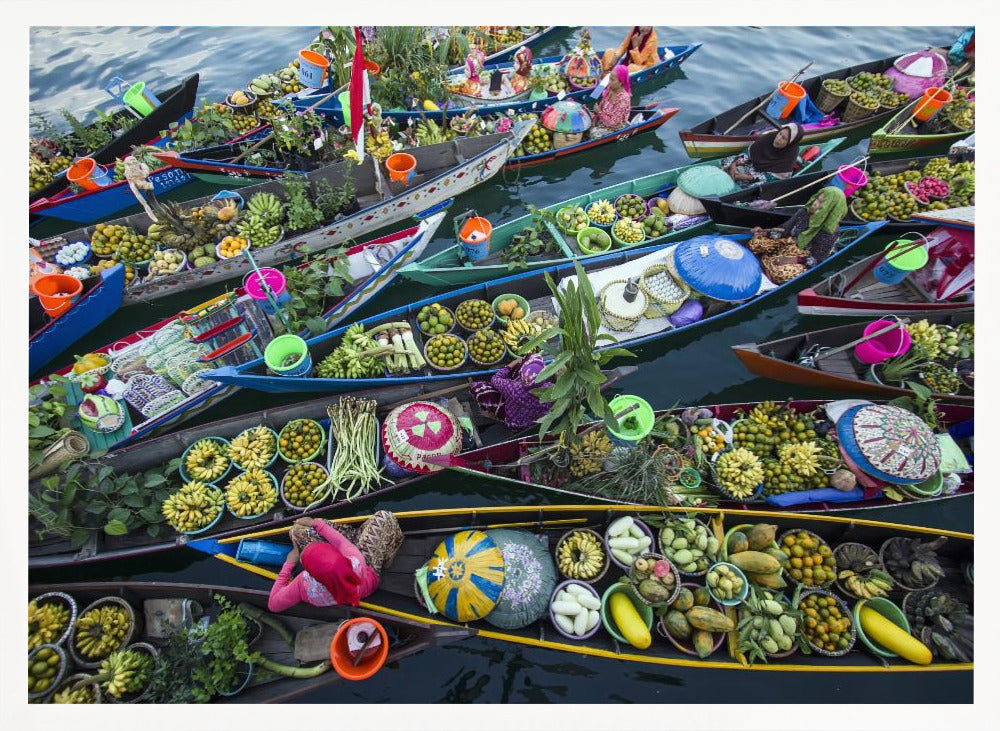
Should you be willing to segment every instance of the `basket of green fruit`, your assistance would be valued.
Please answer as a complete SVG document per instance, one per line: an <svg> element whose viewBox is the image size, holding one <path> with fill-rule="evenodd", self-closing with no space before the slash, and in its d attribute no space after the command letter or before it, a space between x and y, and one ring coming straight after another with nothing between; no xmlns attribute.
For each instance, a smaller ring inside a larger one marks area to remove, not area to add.
<svg viewBox="0 0 1000 731"><path fill-rule="evenodd" d="M634 194L624 194L616 199L614 204L616 212L620 219L640 219L646 214L646 201L641 197Z"/></svg>
<svg viewBox="0 0 1000 731"><path fill-rule="evenodd" d="M450 332L454 328L455 322L454 314L446 307L436 302L421 308L417 315L418 327L423 334L430 336L438 335Z"/></svg>
<svg viewBox="0 0 1000 731"><path fill-rule="evenodd" d="M607 230L614 224L618 217L614 205L608 199L601 199L591 204L587 209L587 214L591 225Z"/></svg>
<svg viewBox="0 0 1000 731"><path fill-rule="evenodd" d="M609 234L600 228L592 226L587 226L577 234L577 242L580 250L585 254L597 254L605 252L611 248L612 240Z"/></svg>
<svg viewBox="0 0 1000 731"><path fill-rule="evenodd" d="M453 334L442 334L433 336L425 344L423 349L425 358L432 368L439 371L447 372L456 370L464 365L468 356L468 351L465 341Z"/></svg>
<svg viewBox="0 0 1000 731"><path fill-rule="evenodd" d="M612 226L611 235L616 244L622 247L627 247L636 245L642 242L645 238L645 231L642 223L630 218L621 218Z"/></svg>
<svg viewBox="0 0 1000 731"><path fill-rule="evenodd" d="M822 82L821 89L816 100L816 106L823 112L828 114L832 112L851 95L851 89L846 81L837 79L827 79Z"/></svg>
<svg viewBox="0 0 1000 731"><path fill-rule="evenodd" d="M872 95L861 91L856 91L851 94L846 108L842 116L842 121L845 123L853 122L869 116L876 112L879 106L879 99Z"/></svg>
<svg viewBox="0 0 1000 731"><path fill-rule="evenodd" d="M901 93L886 89L881 91L876 95L879 102L880 111L887 111L896 109L905 104L909 101L909 96Z"/></svg>
<svg viewBox="0 0 1000 731"><path fill-rule="evenodd" d="M455 318L460 326L470 333L491 327L495 320L495 314L491 303L481 299L470 299L462 302L456 307Z"/></svg>
<svg viewBox="0 0 1000 731"><path fill-rule="evenodd" d="M589 225L589 220L585 209L581 206L566 206L557 211L556 216L556 223L560 230L574 236Z"/></svg>
<svg viewBox="0 0 1000 731"><path fill-rule="evenodd" d="M506 346L500 334L493 330L479 330L468 337L466 344L470 360L477 365L484 366L493 366L499 363L504 359L506 352Z"/></svg>
<svg viewBox="0 0 1000 731"><path fill-rule="evenodd" d="M957 394L962 387L962 382L958 375L954 371L939 363L933 362L925 366L920 374L921 379L934 393L952 395Z"/></svg>
<svg viewBox="0 0 1000 731"><path fill-rule="evenodd" d="M660 212L657 208L655 211L648 214L641 220L646 239L652 240L662 237L671 231L672 226Z"/></svg>

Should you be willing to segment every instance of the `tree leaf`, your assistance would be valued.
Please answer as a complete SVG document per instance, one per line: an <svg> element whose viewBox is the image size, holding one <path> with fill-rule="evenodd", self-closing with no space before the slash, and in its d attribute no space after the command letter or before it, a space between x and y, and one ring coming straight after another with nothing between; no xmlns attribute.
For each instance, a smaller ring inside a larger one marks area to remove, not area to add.
<svg viewBox="0 0 1000 731"><path fill-rule="evenodd" d="M123 497L122 502L127 506L138 509L144 507L145 501L141 495L136 494L134 495L127 495Z"/></svg>
<svg viewBox="0 0 1000 731"><path fill-rule="evenodd" d="M572 353L568 352L564 352L557 356L553 361L549 363L540 371L536 377L536 381L542 381L546 380L563 368L569 363L572 358Z"/></svg>
<svg viewBox="0 0 1000 731"><path fill-rule="evenodd" d="M104 527L104 532L111 536L118 536L128 534L128 528L126 524L120 520L109 520Z"/></svg>
<svg viewBox="0 0 1000 731"><path fill-rule="evenodd" d="M143 483L146 488L153 488L163 484L167 481L165 476L163 474L155 473L145 475Z"/></svg>
<svg viewBox="0 0 1000 731"><path fill-rule="evenodd" d="M126 508L120 507L116 507L108 512L107 517L109 522L120 522L124 523L132 517L131 511Z"/></svg>
<svg viewBox="0 0 1000 731"><path fill-rule="evenodd" d="M85 528L73 528L69 538L71 547L77 549L83 546L89 539L91 534L90 531Z"/></svg>

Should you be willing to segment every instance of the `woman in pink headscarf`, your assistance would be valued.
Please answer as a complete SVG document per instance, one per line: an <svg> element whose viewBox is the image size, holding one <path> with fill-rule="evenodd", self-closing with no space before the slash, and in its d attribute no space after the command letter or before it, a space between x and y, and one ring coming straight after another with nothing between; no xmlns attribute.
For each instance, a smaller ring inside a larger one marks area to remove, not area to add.
<svg viewBox="0 0 1000 731"><path fill-rule="evenodd" d="M601 137L627 125L630 117L631 109L631 89L628 68L623 65L618 65L611 72L609 82L600 100L594 109L594 125L590 131L591 138Z"/></svg>

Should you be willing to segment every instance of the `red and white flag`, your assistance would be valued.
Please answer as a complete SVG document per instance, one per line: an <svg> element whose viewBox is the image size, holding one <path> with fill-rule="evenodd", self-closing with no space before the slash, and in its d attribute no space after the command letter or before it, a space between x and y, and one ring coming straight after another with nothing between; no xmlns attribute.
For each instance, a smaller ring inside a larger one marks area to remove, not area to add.
<svg viewBox="0 0 1000 731"><path fill-rule="evenodd" d="M353 60L349 85L350 128L359 162L364 161L364 140L365 114L370 103L370 89L363 51L363 37L359 27L354 26L355 42L355 51Z"/></svg>

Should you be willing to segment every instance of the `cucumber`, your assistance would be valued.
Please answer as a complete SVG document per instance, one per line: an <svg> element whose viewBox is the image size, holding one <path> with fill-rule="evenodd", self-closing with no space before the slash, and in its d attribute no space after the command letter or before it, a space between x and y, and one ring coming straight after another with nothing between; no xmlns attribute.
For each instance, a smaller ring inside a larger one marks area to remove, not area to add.
<svg viewBox="0 0 1000 731"><path fill-rule="evenodd" d="M567 633L572 635L574 632L574 621L565 616L560 614L555 614L554 618L559 627Z"/></svg>
<svg viewBox="0 0 1000 731"><path fill-rule="evenodd" d="M589 593L578 594L576 598L578 603L583 607L589 610L597 610L600 608L601 604L600 600Z"/></svg>
<svg viewBox="0 0 1000 731"><path fill-rule="evenodd" d="M563 601L565 602L554 602L552 605L553 612L558 615L573 616L574 617L584 611L584 608L579 604L575 602Z"/></svg>
<svg viewBox="0 0 1000 731"><path fill-rule="evenodd" d="M629 531L634 522L632 517L627 515L618 519L611 523L608 529L608 533L609 537L617 537L623 535Z"/></svg>

